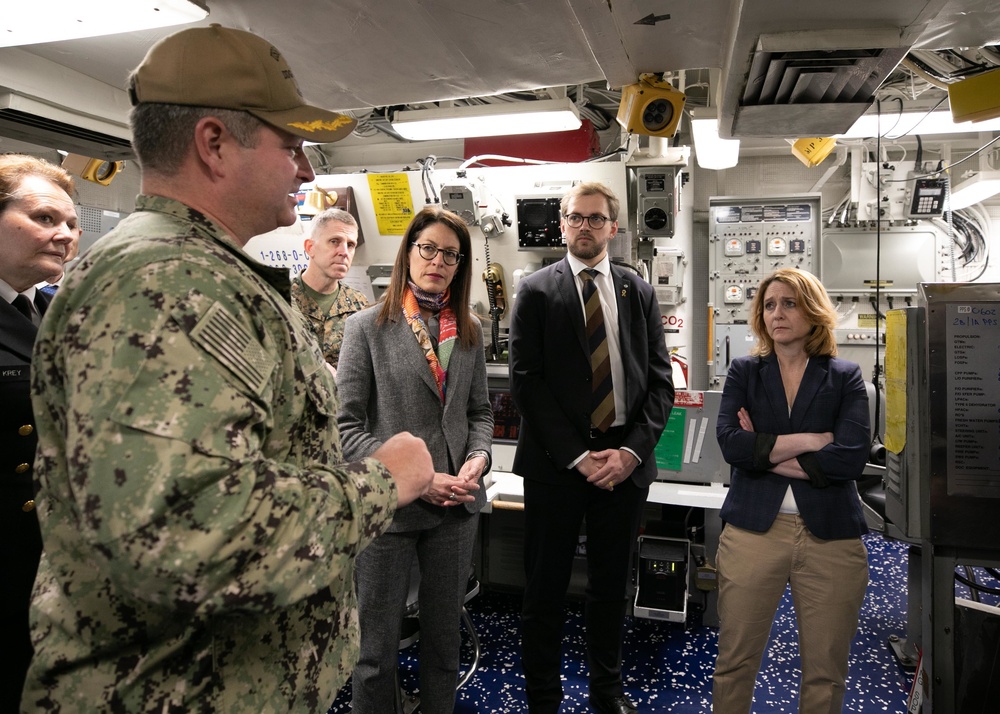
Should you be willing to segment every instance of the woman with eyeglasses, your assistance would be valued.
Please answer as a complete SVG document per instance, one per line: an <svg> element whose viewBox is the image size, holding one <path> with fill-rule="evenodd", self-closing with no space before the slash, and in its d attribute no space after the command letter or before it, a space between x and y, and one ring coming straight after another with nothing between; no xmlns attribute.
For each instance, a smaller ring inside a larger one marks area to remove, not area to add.
<svg viewBox="0 0 1000 714"><path fill-rule="evenodd" d="M421 709L425 714L446 714L454 711L461 639L460 622L480 510L486 501L481 479L490 470L493 417L488 394L482 326L468 307L472 279L471 240L466 223L455 214L432 205L420 211L409 225L401 243L383 302L347 318L337 378L340 406L338 418L345 460L358 460L374 452L384 440L404 430L423 438L434 460L436 472L431 490L422 499L397 511L390 528L357 557L356 573L361 636L360 659L352 675L353 714L383 714L397 710L394 702L400 632L414 564L419 565L419 613L420 635L419 674Z"/></svg>

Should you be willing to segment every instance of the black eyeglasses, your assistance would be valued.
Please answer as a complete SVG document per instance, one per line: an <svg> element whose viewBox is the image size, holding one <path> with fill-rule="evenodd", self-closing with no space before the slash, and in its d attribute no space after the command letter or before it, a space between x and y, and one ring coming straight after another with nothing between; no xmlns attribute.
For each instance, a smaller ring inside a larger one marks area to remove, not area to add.
<svg viewBox="0 0 1000 714"><path fill-rule="evenodd" d="M443 262L447 265L452 266L457 265L464 256L460 253L452 249L442 249L432 244L422 243L413 243L422 258L429 261L434 260L439 252L442 256Z"/></svg>
<svg viewBox="0 0 1000 714"><path fill-rule="evenodd" d="M594 214L587 217L577 213L572 213L563 216L568 225L573 228L581 228L585 220L589 223L590 227L596 230L603 228L610 218L600 214Z"/></svg>

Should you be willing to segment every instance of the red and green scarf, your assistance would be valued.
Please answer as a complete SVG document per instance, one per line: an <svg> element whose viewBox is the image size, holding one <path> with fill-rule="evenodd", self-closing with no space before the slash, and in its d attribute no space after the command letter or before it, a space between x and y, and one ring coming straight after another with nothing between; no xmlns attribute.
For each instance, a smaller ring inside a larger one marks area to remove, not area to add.
<svg viewBox="0 0 1000 714"><path fill-rule="evenodd" d="M438 294L426 293L410 281L404 293L402 303L403 313L425 355L436 384L442 404L445 400L445 395L447 372L451 354L457 337L457 325L455 315L449 305L450 289ZM439 323L439 331L438 346L436 351L420 312L420 306L438 311Z"/></svg>

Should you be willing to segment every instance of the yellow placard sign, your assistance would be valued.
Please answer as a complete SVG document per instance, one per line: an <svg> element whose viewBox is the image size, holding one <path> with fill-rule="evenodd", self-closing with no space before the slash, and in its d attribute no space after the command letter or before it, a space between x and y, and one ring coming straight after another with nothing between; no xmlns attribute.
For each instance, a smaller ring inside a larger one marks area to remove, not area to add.
<svg viewBox="0 0 1000 714"><path fill-rule="evenodd" d="M860 313L857 317L857 325L859 329L875 329L880 326L880 322L884 327L884 318L878 320L876 314L872 313Z"/></svg>
<svg viewBox="0 0 1000 714"><path fill-rule="evenodd" d="M378 230L380 235L403 235L414 215L414 211L408 175L404 173L386 173L382 174L368 174L368 180L373 206L376 216Z"/></svg>
<svg viewBox="0 0 1000 714"><path fill-rule="evenodd" d="M885 433L885 447L894 454L901 454L906 442L906 384L907 380L906 359L906 330L905 317L900 310L892 310L887 314L887 341L885 353L886 416Z"/></svg>

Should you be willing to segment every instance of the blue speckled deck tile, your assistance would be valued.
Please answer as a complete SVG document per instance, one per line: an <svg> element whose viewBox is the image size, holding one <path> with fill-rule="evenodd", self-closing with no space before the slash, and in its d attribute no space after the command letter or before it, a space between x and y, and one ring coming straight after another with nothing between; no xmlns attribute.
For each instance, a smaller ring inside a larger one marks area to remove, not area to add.
<svg viewBox="0 0 1000 714"><path fill-rule="evenodd" d="M870 583L861 613L858 633L853 644L844 712L903 714L913 675L898 665L886 641L891 634L905 635L907 545L872 534L864 537L869 553ZM626 692L644 714L706 714L711 708L711 680L717 649L717 629L701 626L687 630L681 625L645 619L629 619L625 631L623 676ZM457 714L503 714L526 711L520 656L519 596L484 591L468 604L482 647L479 669L472 681L457 694ZM792 714L797 711L797 693L800 674L795 619L787 590L777 613L755 692L753 714ZM561 714L589 714L581 603L570 602L564 636L563 684L565 696ZM414 691L418 686L415 672L418 643L401 655L403 689ZM349 684L330 710L330 714L349 713ZM987 584L997 588L997 582L979 568L979 576ZM463 644L462 663L471 661L467 642ZM983 601L996 605L1000 598L984 594ZM968 589L960 585L956 594L968 597Z"/></svg>

